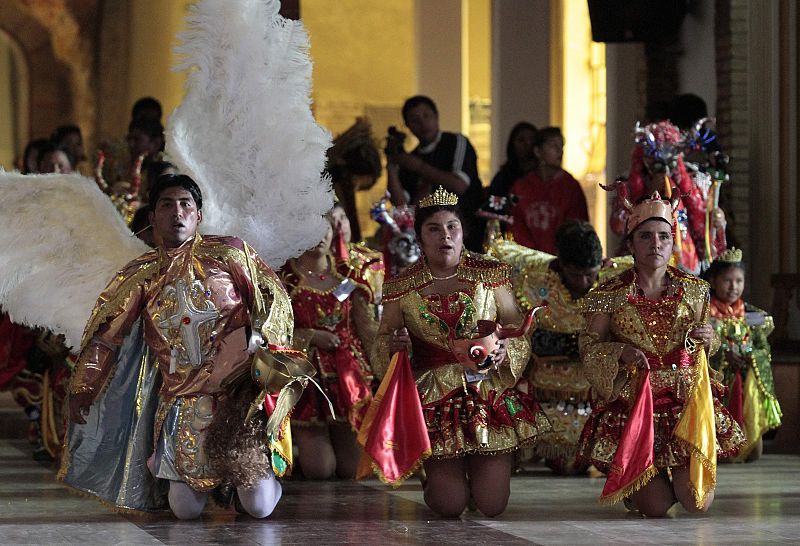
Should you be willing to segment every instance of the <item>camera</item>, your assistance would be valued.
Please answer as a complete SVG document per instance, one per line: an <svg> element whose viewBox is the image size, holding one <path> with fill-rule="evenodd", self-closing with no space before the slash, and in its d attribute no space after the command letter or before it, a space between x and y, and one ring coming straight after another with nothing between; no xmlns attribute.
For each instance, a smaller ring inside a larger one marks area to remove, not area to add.
<svg viewBox="0 0 800 546"><path fill-rule="evenodd" d="M386 144L384 150L385 154L390 156L405 153L404 145L406 134L400 131L394 126L390 126L387 131Z"/></svg>

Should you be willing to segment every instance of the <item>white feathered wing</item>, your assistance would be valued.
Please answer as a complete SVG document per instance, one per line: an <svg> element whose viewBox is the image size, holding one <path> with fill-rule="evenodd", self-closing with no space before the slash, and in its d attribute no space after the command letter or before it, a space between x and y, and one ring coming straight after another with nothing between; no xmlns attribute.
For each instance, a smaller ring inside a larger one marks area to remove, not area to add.
<svg viewBox="0 0 800 546"><path fill-rule="evenodd" d="M279 2L274 0L201 0L191 7L187 21L188 31L178 36L183 42L178 51L185 59L176 69L188 71L186 96L170 118L166 130L168 157L200 184L204 197L203 232L240 236L252 245L271 267L277 268L290 258L315 245L323 238L327 225L323 216L333 205L330 180L320 177L325 165L325 153L331 144L330 135L314 121L310 107L311 62L307 54L308 37L300 22L287 20L278 14Z"/></svg>
<svg viewBox="0 0 800 546"><path fill-rule="evenodd" d="M148 247L131 233L109 199L91 179L77 175L22 175L16 172L0 172L0 226L0 271L0 304L15 322L35 326L43 326L65 336L67 346L78 348L83 331L98 296L117 271L133 259L147 251Z"/></svg>
<svg viewBox="0 0 800 546"><path fill-rule="evenodd" d="M200 183L204 194L204 225L207 232L239 236L250 242L274 268L320 241L328 225L322 216L333 205L329 180L320 177L331 136L314 121L310 108L311 63L307 56L308 40L301 24L280 18L277 0L202 0L193 7L181 51L186 57L179 69L189 70L186 98L170 119L167 130L168 150L176 164ZM95 301L114 274L130 261L148 250L146 246L132 235L106 195L90 179L75 175L24 176L17 173L0 173L0 304L19 323L45 327L66 336L67 346L77 347Z"/></svg>

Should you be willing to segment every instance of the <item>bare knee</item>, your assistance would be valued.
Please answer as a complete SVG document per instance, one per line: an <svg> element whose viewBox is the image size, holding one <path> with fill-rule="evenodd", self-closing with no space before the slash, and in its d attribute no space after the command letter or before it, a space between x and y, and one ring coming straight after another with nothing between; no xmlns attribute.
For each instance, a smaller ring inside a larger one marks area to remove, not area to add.
<svg viewBox="0 0 800 546"><path fill-rule="evenodd" d="M490 485L477 483L473 480L471 483L471 495L478 510L487 517L494 517L504 512L508 504L510 493L510 485L509 481L503 482L499 480Z"/></svg>
<svg viewBox="0 0 800 546"><path fill-rule="evenodd" d="M634 494L633 499L637 510L644 516L652 518L665 517L667 513L674 503L672 496L661 495L653 494L653 492L647 492L650 494Z"/></svg>
<svg viewBox="0 0 800 546"><path fill-rule="evenodd" d="M475 498L475 503L479 511L487 517L494 517L503 513L507 506L509 498L509 493L504 498L500 499L496 498L479 500L478 498Z"/></svg>
<svg viewBox="0 0 800 546"><path fill-rule="evenodd" d="M638 511L645 516L653 518L666 516L669 510L675 502L675 495L673 491L673 487L668 478L665 474L659 474L637 492L633 493L632 498Z"/></svg>
<svg viewBox="0 0 800 546"><path fill-rule="evenodd" d="M335 457L336 476L340 479L354 479L355 477L361 452L357 442L355 432L351 429L349 424L342 424L338 423L330 426L330 437Z"/></svg>
<svg viewBox="0 0 800 546"><path fill-rule="evenodd" d="M304 478L311 480L327 480L333 478L336 468L336 463L335 459L331 460L326 460L322 456L316 460L307 461L301 458L301 466Z"/></svg>
<svg viewBox="0 0 800 546"><path fill-rule="evenodd" d="M424 498L427 506L432 510L442 517L453 518L457 518L463 513L467 506L468 502L468 498L466 495L460 496L456 494L452 495L445 492L432 490L429 483L425 490Z"/></svg>
<svg viewBox="0 0 800 546"><path fill-rule="evenodd" d="M459 517L466 508L469 500L469 489L467 481L465 460L459 458L442 460L427 460L424 466L427 477L424 493L424 499L429 508L441 516L446 517Z"/></svg>
<svg viewBox="0 0 800 546"><path fill-rule="evenodd" d="M641 514L647 517L652 518L658 518L665 517L673 504L664 504L662 503L658 504L646 503L641 507L637 502L637 508Z"/></svg>
<svg viewBox="0 0 800 546"><path fill-rule="evenodd" d="M698 506L695 497L694 488L691 483L688 468L683 467L673 470L673 485L676 498L687 512L694 513L704 513L708 511L714 499L714 491L712 490L707 493L702 506Z"/></svg>
<svg viewBox="0 0 800 546"><path fill-rule="evenodd" d="M509 454L502 455L482 456L477 455L468 457L471 494L479 511L488 517L494 517L505 511L510 495L510 477L513 464L513 457Z"/></svg>
<svg viewBox="0 0 800 546"><path fill-rule="evenodd" d="M689 493L688 498L681 498L680 500L681 504L686 511L692 513L705 513L709 510L714 499L714 492L710 491L707 496L703 505L698 507L693 494Z"/></svg>
<svg viewBox="0 0 800 546"><path fill-rule="evenodd" d="M424 499L429 508L441 516L453 518L461 515L466 508L469 501L469 490L466 481L466 476L461 477L457 476L442 476L437 473L428 471L428 479L424 489Z"/></svg>
<svg viewBox="0 0 800 546"><path fill-rule="evenodd" d="M297 433L293 431L299 451L299 463L304 477L311 480L326 480L332 478L336 470L336 459L327 428L317 427L298 428Z"/></svg>

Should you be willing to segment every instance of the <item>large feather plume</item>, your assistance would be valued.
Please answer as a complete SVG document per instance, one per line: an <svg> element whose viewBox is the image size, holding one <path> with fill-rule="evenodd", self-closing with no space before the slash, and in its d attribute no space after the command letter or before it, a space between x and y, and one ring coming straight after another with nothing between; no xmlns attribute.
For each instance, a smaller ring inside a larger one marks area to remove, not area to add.
<svg viewBox="0 0 800 546"><path fill-rule="evenodd" d="M66 336L66 346L78 347L82 333L98 296L117 271L130 261L147 251L148 247L131 233L109 199L91 179L77 175L22 175L16 172L0 172L0 195L2 199L0 210L0 292L0 304L15 322L35 326L43 326Z"/></svg>
<svg viewBox="0 0 800 546"><path fill-rule="evenodd" d="M314 121L310 108L311 63L307 55L308 37L301 23L284 19L278 13L280 6L278 0L201 0L192 6L187 22L188 31L178 36L183 42L177 51L185 58L176 69L188 71L186 96L169 120L166 133L168 155L182 170L197 180L204 194L204 232L239 236L249 242L272 267L279 267L288 259L317 244L323 238L327 225L322 215L332 207L332 193L329 180L322 177L326 151L331 143L329 134Z"/></svg>

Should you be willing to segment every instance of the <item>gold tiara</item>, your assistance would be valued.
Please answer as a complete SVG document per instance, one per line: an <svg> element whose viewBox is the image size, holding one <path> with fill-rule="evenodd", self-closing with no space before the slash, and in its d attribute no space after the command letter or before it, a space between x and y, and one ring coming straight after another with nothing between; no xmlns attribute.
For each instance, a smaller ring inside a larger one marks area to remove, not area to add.
<svg viewBox="0 0 800 546"><path fill-rule="evenodd" d="M743 257L742 250L733 247L724 251L717 259L717 261L731 263L737 263L741 262Z"/></svg>
<svg viewBox="0 0 800 546"><path fill-rule="evenodd" d="M454 206L458 204L458 196L455 194L444 190L442 186L438 186L436 190L431 194L420 200L418 204L418 208L424 208L434 206Z"/></svg>

